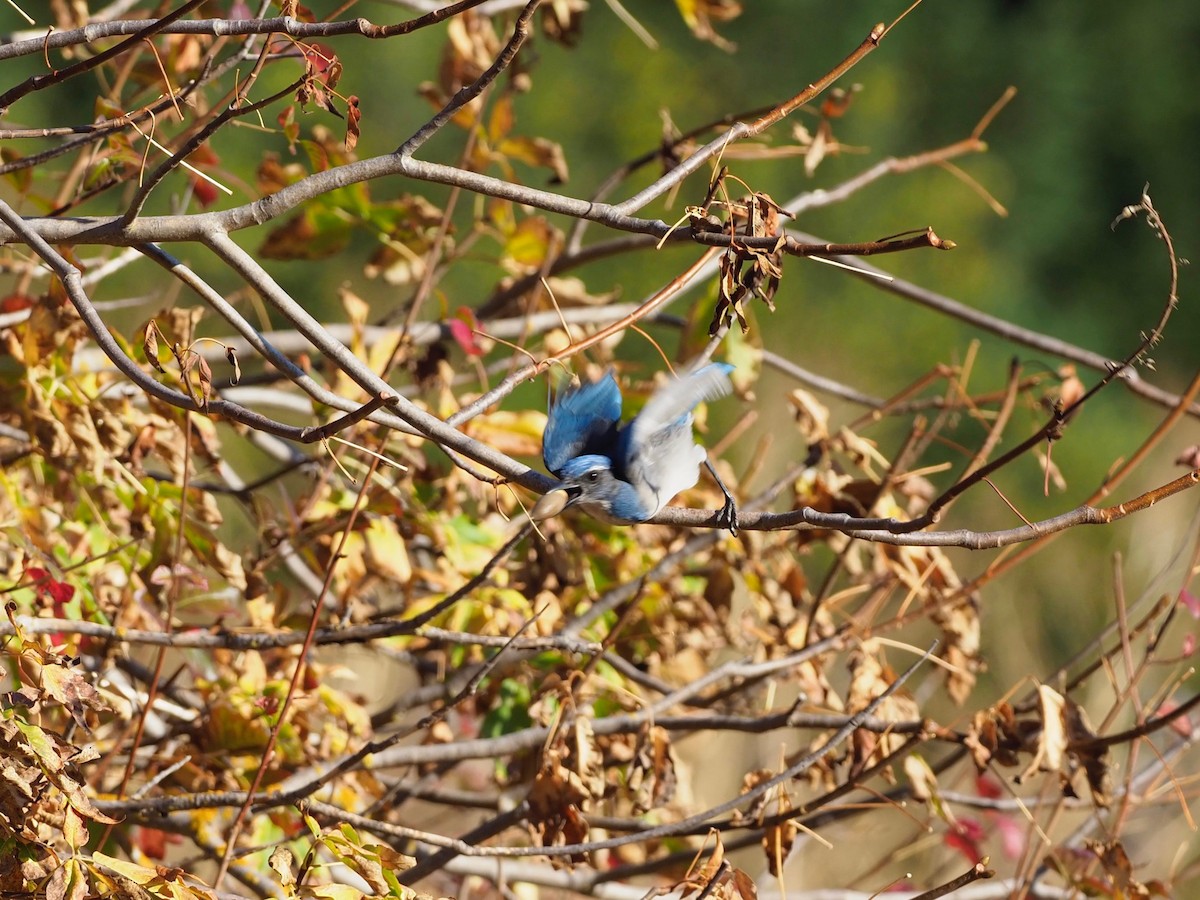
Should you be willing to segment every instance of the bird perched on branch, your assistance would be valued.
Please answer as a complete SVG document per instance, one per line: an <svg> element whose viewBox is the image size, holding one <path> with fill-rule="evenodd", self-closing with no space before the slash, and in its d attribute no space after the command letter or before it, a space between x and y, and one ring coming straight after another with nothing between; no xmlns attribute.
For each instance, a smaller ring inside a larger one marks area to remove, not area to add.
<svg viewBox="0 0 1200 900"><path fill-rule="evenodd" d="M692 439L693 410L700 402L725 396L733 389L728 375L734 367L713 362L672 380L657 390L634 419L621 425L622 395L611 371L597 381L565 388L550 404L543 440L543 459L547 469L561 480L561 485L541 498L530 514L536 520L548 518L575 504L605 522L644 522L658 513L676 494L697 484L700 464L706 465L727 499L720 515L721 525L737 535L736 503L707 459L706 451Z"/></svg>

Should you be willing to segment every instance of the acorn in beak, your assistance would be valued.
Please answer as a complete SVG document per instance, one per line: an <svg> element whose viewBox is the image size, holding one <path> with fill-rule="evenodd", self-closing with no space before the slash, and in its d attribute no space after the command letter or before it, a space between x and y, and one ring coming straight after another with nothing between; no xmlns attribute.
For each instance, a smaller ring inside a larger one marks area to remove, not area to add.
<svg viewBox="0 0 1200 900"><path fill-rule="evenodd" d="M552 490L541 497L530 511L530 518L534 521L542 521L556 516L581 497L581 493L577 488L573 490L564 487Z"/></svg>

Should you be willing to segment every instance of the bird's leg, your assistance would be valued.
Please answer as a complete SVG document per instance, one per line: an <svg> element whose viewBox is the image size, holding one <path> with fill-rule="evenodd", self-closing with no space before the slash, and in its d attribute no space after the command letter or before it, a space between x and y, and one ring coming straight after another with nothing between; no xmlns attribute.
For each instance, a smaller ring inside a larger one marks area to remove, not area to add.
<svg viewBox="0 0 1200 900"><path fill-rule="evenodd" d="M735 538L738 534L738 515L736 502L733 496L721 479L711 461L706 458L704 462L707 469L725 497L725 503L718 516L718 521L721 527L727 528Z"/></svg>

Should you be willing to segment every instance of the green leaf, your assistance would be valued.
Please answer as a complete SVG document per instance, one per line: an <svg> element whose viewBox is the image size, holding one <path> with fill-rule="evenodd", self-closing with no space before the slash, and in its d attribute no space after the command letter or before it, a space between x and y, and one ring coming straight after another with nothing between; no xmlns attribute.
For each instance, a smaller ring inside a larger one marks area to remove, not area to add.
<svg viewBox="0 0 1200 900"><path fill-rule="evenodd" d="M497 737L530 728L533 722L527 711L532 701L528 685L514 679L505 679L500 686L497 705L485 716L479 732L482 737Z"/></svg>

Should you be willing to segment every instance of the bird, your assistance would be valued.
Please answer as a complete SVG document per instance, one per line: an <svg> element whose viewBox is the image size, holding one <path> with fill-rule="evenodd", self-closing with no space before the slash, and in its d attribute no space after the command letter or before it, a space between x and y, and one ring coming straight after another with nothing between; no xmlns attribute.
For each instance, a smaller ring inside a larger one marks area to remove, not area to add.
<svg viewBox="0 0 1200 900"><path fill-rule="evenodd" d="M693 441L693 410L701 401L717 399L732 392L730 377L733 367L724 363L708 363L660 386L634 418L622 425L622 395L611 370L596 381L571 385L550 401L543 437L543 462L560 483L538 501L529 515L536 521L551 517L576 504L594 517L610 523L637 523L651 519L678 493L698 483L700 464L706 465L726 497L719 523L736 536L738 524L736 502L709 462L704 448Z"/></svg>

